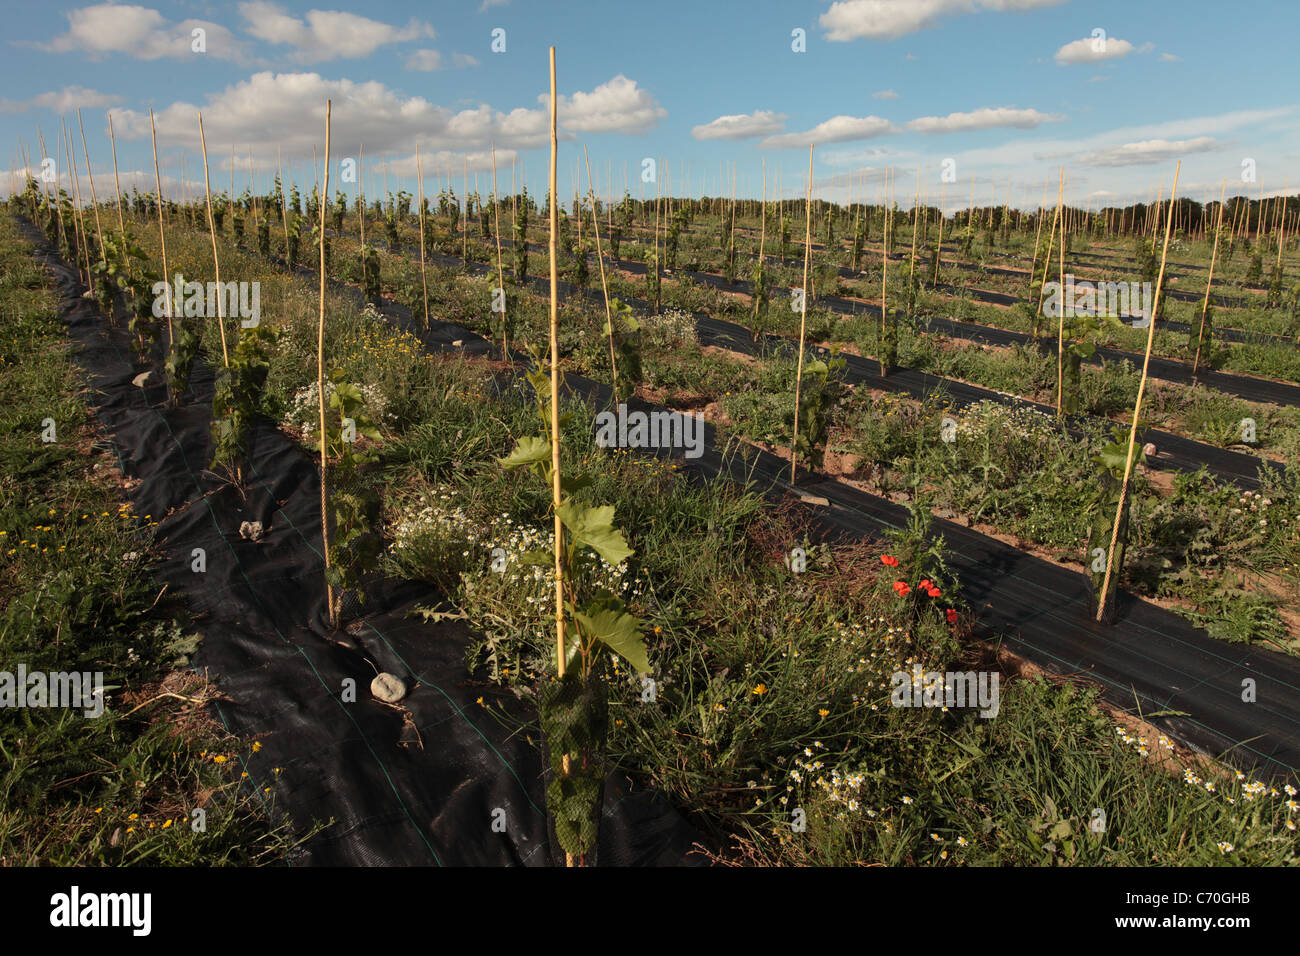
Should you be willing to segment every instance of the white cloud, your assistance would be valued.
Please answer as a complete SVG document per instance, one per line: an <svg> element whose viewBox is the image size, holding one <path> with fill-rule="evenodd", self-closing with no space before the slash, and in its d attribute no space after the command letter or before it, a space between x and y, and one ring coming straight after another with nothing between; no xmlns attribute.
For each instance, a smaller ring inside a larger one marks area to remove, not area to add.
<svg viewBox="0 0 1300 956"><path fill-rule="evenodd" d="M136 5L100 4L82 8L65 14L69 22L69 32L55 37L47 44L35 44L38 48L53 52L86 51L93 59L109 53L121 53L143 60L207 55L220 59L242 60L244 55L241 45L227 28L208 21L192 19L171 23L156 10ZM205 31L206 53L199 54L192 50L192 31L197 28Z"/></svg>
<svg viewBox="0 0 1300 956"><path fill-rule="evenodd" d="M495 141L499 157L504 150L539 148L549 142L549 107L497 110L486 104L460 110L439 105L418 96L405 96L379 82L327 79L316 73L275 73L264 70L208 96L203 104L179 101L155 112L160 148L184 147L190 151L199 148L197 113L202 109L209 151L219 157L228 154L232 142L246 155L248 142L270 155L279 144L285 156L308 157L323 147L325 101L332 100L332 146L335 156L354 155L362 143L368 156L387 152L412 153L416 144L431 154L443 149L459 153L485 151ZM638 124L665 112L632 81L619 76L589 93L581 92L562 102L560 138L573 139L576 131L639 132ZM119 139L149 138L148 113L122 109L113 114Z"/></svg>
<svg viewBox="0 0 1300 956"><path fill-rule="evenodd" d="M872 93L872 98L883 100L895 100L899 98L899 94L892 89L888 89Z"/></svg>
<svg viewBox="0 0 1300 956"><path fill-rule="evenodd" d="M819 23L827 32L826 39L840 42L863 38L878 40L893 39L934 26L945 16L974 13L983 10L1000 11L1020 11L1060 4L1064 0L839 0L820 16Z"/></svg>
<svg viewBox="0 0 1300 956"><path fill-rule="evenodd" d="M858 117L840 115L827 120L805 132L788 133L769 137L758 144L764 148L777 149L803 147L807 145L861 140L898 132L897 128L889 121L876 116Z"/></svg>
<svg viewBox="0 0 1300 956"><path fill-rule="evenodd" d="M558 121L567 128L581 132L607 132L642 133L653 127L668 114L648 91L638 87L637 83L621 74L598 86L591 92L577 92L570 98L561 94L557 105ZM537 98L545 110L549 110L550 94L542 94Z"/></svg>
<svg viewBox="0 0 1300 956"><path fill-rule="evenodd" d="M60 90L43 93L26 100L19 101L4 99L0 99L0 113L12 113L25 112L34 108L46 109L59 114L72 112L79 108L89 109L110 106L120 102L122 97L79 86L68 86Z"/></svg>
<svg viewBox="0 0 1300 956"><path fill-rule="evenodd" d="M1159 60L1162 62L1181 62L1182 58L1176 55L1167 52L1160 54Z"/></svg>
<svg viewBox="0 0 1300 956"><path fill-rule="evenodd" d="M1062 65L1097 62L1120 58L1128 55L1134 51L1133 45L1128 41L1113 37L1090 37L1066 43L1055 53L1054 57L1057 63Z"/></svg>
<svg viewBox="0 0 1300 956"><path fill-rule="evenodd" d="M1212 137L1204 136L1188 140L1172 141L1157 139L1128 143L1119 146L1109 147L1085 154L1077 160L1081 164L1091 166L1112 167L1150 164L1174 160L1191 153L1204 153L1220 148L1222 144Z"/></svg>
<svg viewBox="0 0 1300 956"><path fill-rule="evenodd" d="M477 66L480 62L475 58L467 54L457 53L452 54L449 62L440 51L433 49L419 49L409 55L404 64L406 70L427 72L445 69L449 67L456 68Z"/></svg>
<svg viewBox="0 0 1300 956"><path fill-rule="evenodd" d="M511 0L482 0L479 10L479 12L484 12L491 7L507 5Z"/></svg>
<svg viewBox="0 0 1300 956"><path fill-rule="evenodd" d="M783 131L787 115L765 110L757 110L750 114L723 115L708 123L693 127L692 136L699 140L723 139L738 140L761 136L772 135Z"/></svg>
<svg viewBox="0 0 1300 956"><path fill-rule="evenodd" d="M1065 118L1059 114L1045 114L1033 109L993 108L986 107L967 113L952 113L945 117L922 117L909 121L906 125L912 131L930 134L958 132L1004 127L1025 129L1034 128L1044 122L1059 122Z"/></svg>
<svg viewBox="0 0 1300 956"><path fill-rule="evenodd" d="M344 11L309 10L303 20L290 15L280 6L267 0L249 0L239 4L239 10L245 21L248 33L264 42L295 47L292 58L301 63L326 61L342 58L365 58L381 46L436 36L430 24L413 19L404 27L397 27Z"/></svg>

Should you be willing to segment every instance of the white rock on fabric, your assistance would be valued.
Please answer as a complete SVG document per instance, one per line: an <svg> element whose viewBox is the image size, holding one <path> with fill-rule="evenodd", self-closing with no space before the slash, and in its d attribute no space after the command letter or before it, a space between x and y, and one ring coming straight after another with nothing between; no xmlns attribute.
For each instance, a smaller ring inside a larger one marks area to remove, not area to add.
<svg viewBox="0 0 1300 956"><path fill-rule="evenodd" d="M242 538L256 542L261 539L264 533L264 529L261 522L250 522L246 521L241 523L239 531Z"/></svg>
<svg viewBox="0 0 1300 956"><path fill-rule="evenodd" d="M139 374L132 379L134 385L142 388L149 384L154 375L153 371L146 371Z"/></svg>
<svg viewBox="0 0 1300 956"><path fill-rule="evenodd" d="M407 690L403 681L394 675L385 672L379 674L371 681L371 693L379 700L386 703L398 703L406 694Z"/></svg>

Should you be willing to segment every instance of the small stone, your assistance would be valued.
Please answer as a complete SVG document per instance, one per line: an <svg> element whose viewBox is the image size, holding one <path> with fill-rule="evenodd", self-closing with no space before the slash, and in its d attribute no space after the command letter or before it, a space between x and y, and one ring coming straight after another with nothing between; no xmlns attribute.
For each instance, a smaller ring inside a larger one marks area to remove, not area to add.
<svg viewBox="0 0 1300 956"><path fill-rule="evenodd" d="M385 672L377 675L372 681L370 688L373 696L383 702L393 704L401 700L406 694L406 687L403 681L394 675Z"/></svg>
<svg viewBox="0 0 1300 956"><path fill-rule="evenodd" d="M452 346L459 347L464 344L464 339L457 339L452 342Z"/></svg>
<svg viewBox="0 0 1300 956"><path fill-rule="evenodd" d="M149 384L150 381L153 376L153 372L150 370L139 374L132 379L132 383L136 386L142 388Z"/></svg>
<svg viewBox="0 0 1300 956"><path fill-rule="evenodd" d="M264 534L264 529L261 522L250 522L246 521L241 523L239 531L242 538L256 542L260 540Z"/></svg>
<svg viewBox="0 0 1300 956"><path fill-rule="evenodd" d="M1149 458L1157 457L1158 452L1154 443L1149 442L1144 445L1143 450L1144 455Z"/></svg>

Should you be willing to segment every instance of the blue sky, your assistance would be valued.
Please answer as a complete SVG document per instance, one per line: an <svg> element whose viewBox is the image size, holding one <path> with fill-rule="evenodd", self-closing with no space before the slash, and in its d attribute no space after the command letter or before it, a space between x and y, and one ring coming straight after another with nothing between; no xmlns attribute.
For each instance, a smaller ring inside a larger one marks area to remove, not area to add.
<svg viewBox="0 0 1300 956"><path fill-rule="evenodd" d="M909 206L920 172L923 194L937 203L946 159L952 178L942 188L949 211L990 197L1032 206L1064 165L1068 199L1080 205L1149 198L1182 159L1179 194L1215 199L1225 177L1230 192L1268 195L1300 187L1300 90L1289 49L1300 25L1300 6L1281 0L1224 7L1202 0L1133 3L1129 0L888 0L608 3L514 0L346 5L330 2L23 4L8 10L0 127L14 169L20 136L39 162L38 123L53 153L59 120L81 105L98 190L112 187L105 112L111 108L125 182L152 183L148 109L154 109L169 194L202 181L196 110L203 109L214 188L228 188L233 163L237 192L247 184L249 147L259 187L274 174L277 147L296 181L311 180L312 145L322 156L324 99L333 98L333 157L355 157L364 142L366 192L380 191L386 163L390 188L414 188L414 147L423 153L426 189L435 193L450 170L459 191L465 165L486 193L494 141L502 190L525 169L532 192L544 189L547 159L547 47L556 45L561 112L560 193L569 197L585 145L602 194L612 167L615 192L655 189L639 181L644 158L656 158L661 187L692 194L730 192L733 167L739 195L758 196L766 160L769 194L803 195L809 141L815 143L814 188L824 199L879 198L884 169L894 169L897 200ZM1256 181L1242 184L1244 159L1254 159ZM505 52L492 51L495 29L505 30ZM205 52L192 50L193 30L204 30ZM802 52L794 52L796 28L804 31Z"/></svg>

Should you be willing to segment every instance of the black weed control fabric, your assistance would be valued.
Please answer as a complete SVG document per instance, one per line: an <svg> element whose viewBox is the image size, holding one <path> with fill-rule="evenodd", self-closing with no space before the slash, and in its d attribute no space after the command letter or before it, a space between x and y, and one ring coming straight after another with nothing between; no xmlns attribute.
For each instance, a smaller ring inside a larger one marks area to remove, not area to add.
<svg viewBox="0 0 1300 956"><path fill-rule="evenodd" d="M365 616L340 634L328 627L322 569L318 472L306 454L267 422L259 423L252 438L250 488L246 499L207 472L213 372L197 369L189 405L166 410L162 386L142 389L131 383L137 372L124 331L109 328L96 306L82 297L76 273L58 258L35 228L26 229L54 278L78 360L89 374L94 412L116 448L127 475L140 480L131 497L135 512L158 519L157 538L168 557L156 573L185 598L204 637L195 665L214 679L227 698L216 705L217 716L231 732L260 739L263 748L243 760L249 784L273 811L285 811L299 833L317 821L334 822L297 851L293 863L321 865L550 865L540 750L523 732L512 734L475 701L480 696L527 720L514 698L469 683L463 660L469 632L457 622L430 624L407 615L412 605L437 603L437 596L411 586L390 587L367 602ZM690 848L699 836L663 797L613 775L608 783L599 839L600 865L676 865L702 861ZM381 670L398 675L411 689L398 708L380 704L369 693L370 680ZM238 532L243 521L260 521L268 532L260 541L243 540ZM191 570L196 548L206 553L206 572ZM355 703L344 702L346 681L355 681ZM493 822L503 818L504 832L494 832Z"/></svg>
<svg viewBox="0 0 1300 956"><path fill-rule="evenodd" d="M1194 472L1203 467L1216 477L1248 491L1261 488L1260 468L1277 471L1281 466L1275 461L1215 446L1156 429L1144 428L1139 433L1138 442L1155 444L1158 453L1147 462L1152 469ZM906 368L895 368L886 376L881 374L878 361L845 353L845 380L855 384L901 393L920 400L941 390L959 407L986 401L1030 408L1044 414L1055 415L1054 407L1029 401L1012 395ZM695 312L693 317L700 344L757 356L795 349L792 339L764 332L756 341L750 328ZM459 258L430 254L430 261L451 267L464 267ZM401 326L416 335L424 334L423 327L407 319ZM622 269L645 272L644 263L619 261ZM627 304L645 311L650 303L625 295ZM567 282L558 283L565 297L581 294ZM851 302L854 310L879 314L879 308ZM542 291L545 279L533 278L528 281ZM585 296L594 300L600 297L599 291L587 290ZM487 265L472 265L473 271L488 272ZM811 345L808 350L825 355L827 350ZM347 289L360 298L358 290L339 284L339 289ZM1079 427L1069 429L1077 437L1083 434ZM951 326L962 324L940 319ZM303 267L303 274L314 275Z"/></svg>
<svg viewBox="0 0 1300 956"><path fill-rule="evenodd" d="M1149 375L1155 379L1189 385L1202 384L1249 401L1300 407L1300 385L1267 379L1203 369L1193 375L1189 364L1153 355L1148 366ZM927 316L924 320L927 328L953 337L1000 346L1026 345L1050 352L1055 345L1045 337L1036 342L1030 334L936 316ZM727 292L751 295L752 283L742 279L731 281L720 275L683 269L663 271L666 276L684 275L701 284ZM880 314L880 307L842 297L819 295L809 304L824 307L833 313L843 315ZM1136 368L1141 368L1144 354L1099 346L1085 364L1099 365L1103 362L1129 362ZM617 263L620 269L635 275L643 275L649 267L643 262L619 259ZM513 240L501 239L503 246L513 244ZM1251 333L1238 333L1250 339ZM1187 325L1179 323L1183 332Z"/></svg>
<svg viewBox="0 0 1300 956"><path fill-rule="evenodd" d="M1088 610L1088 589L1081 572L1042 560L954 522L935 518L934 529L945 541L947 560L977 618L976 636L996 642L1054 675L1094 682L1111 704L1144 717L1189 748L1267 776L1295 776L1300 773L1300 659L1264 649L1219 642L1173 613L1124 593L1119 597L1120 620L1111 628L1095 624ZM723 477L777 502L792 494L826 500L811 507L811 516L827 541L879 540L885 531L907 526L906 508L841 483L801 470L797 490L788 485L789 461L745 445L743 454L724 454L715 427L705 422L704 453L697 459L683 458L680 452L646 450L642 453L674 457L686 472L702 481ZM433 321L428 332L401 306L384 302L385 316L436 349L453 340L476 352L490 347L480 336L461 327ZM572 374L565 379L568 392L600 408L610 401L609 387ZM702 342L710 328L742 349L751 334L743 327L698 316ZM1254 701L1243 701L1244 680L1254 682ZM629 409L664 410L633 398ZM460 261L449 257L433 257L451 265Z"/></svg>

